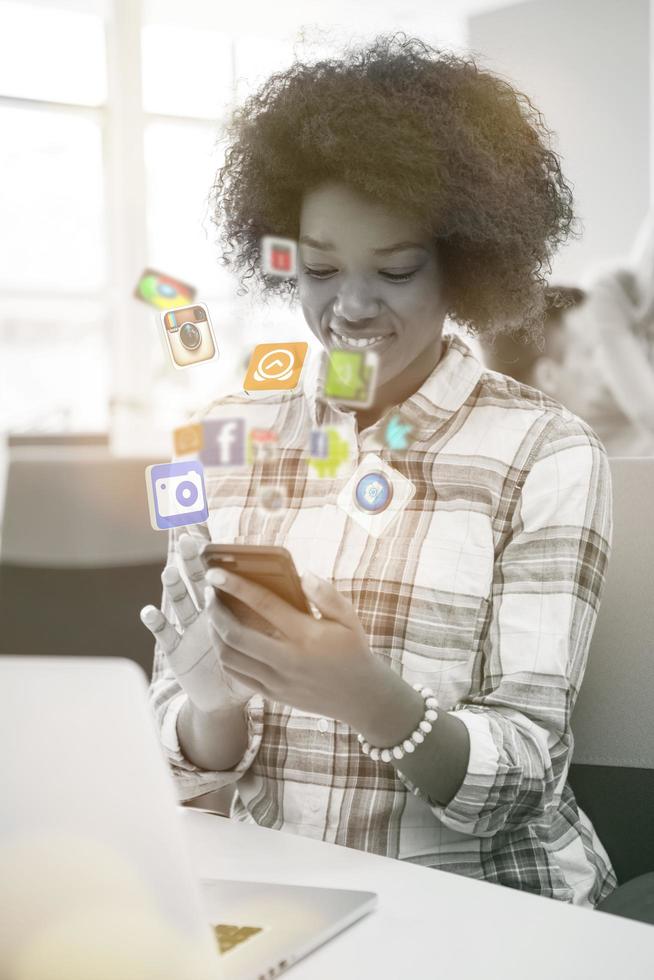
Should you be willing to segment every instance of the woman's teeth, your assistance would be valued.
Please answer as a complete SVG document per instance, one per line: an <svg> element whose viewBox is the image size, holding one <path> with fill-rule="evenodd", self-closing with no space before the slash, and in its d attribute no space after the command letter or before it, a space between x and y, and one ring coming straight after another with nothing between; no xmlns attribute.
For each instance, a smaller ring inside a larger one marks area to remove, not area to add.
<svg viewBox="0 0 654 980"><path fill-rule="evenodd" d="M384 339L384 337L382 336L366 338L356 338L346 337L339 334L335 334L339 341L347 346L350 346L356 348L366 348Z"/></svg>

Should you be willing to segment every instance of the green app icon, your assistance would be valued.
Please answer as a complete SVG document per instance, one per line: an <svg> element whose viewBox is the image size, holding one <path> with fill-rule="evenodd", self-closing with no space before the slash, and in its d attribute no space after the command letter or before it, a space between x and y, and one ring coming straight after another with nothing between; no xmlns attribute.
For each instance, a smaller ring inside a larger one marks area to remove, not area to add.
<svg viewBox="0 0 654 980"><path fill-rule="evenodd" d="M345 403L365 407L371 404L374 392L377 364L377 356L372 352L335 350L330 353L324 389L326 397Z"/></svg>

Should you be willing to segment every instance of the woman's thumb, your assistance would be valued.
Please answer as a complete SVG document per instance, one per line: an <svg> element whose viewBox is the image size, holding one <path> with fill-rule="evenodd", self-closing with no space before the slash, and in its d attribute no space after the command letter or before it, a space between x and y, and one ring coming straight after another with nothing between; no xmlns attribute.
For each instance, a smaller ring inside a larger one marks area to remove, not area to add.
<svg viewBox="0 0 654 980"><path fill-rule="evenodd" d="M311 572L305 572L302 577L302 586L306 595L315 605L324 617L349 625L356 616L351 605L337 590L333 584L326 580L320 578Z"/></svg>

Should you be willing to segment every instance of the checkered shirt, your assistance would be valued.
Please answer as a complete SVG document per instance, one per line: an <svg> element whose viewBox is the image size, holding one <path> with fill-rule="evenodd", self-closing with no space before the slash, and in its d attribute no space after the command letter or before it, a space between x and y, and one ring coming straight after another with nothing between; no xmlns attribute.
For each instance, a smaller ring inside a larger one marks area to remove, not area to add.
<svg viewBox="0 0 654 980"><path fill-rule="evenodd" d="M442 359L418 391L400 406L403 420L413 425L410 448L401 452L379 449L383 420L359 434L355 415L323 400L317 357L306 367L303 388L294 392L224 398L210 407L206 417L246 417L249 426L276 428L282 449L277 459L238 469L210 467L206 472L210 519L192 532L214 542L285 546L299 568L329 579L355 607L374 654L409 683L420 682L434 689L442 710L454 711L470 735L470 757L462 786L447 806L435 805L392 766L363 755L354 732L344 723L253 696L247 706L249 740L244 756L229 772L200 771L182 755L176 733L176 717L185 696L157 649L150 697L182 800L235 783L232 818L483 879L581 905L594 905L616 886L609 859L566 781L573 750L571 716L583 674L606 572L611 533L611 477L605 452L591 428L555 401L498 373L486 371L459 336L445 336ZM380 537L369 536L335 501L361 459L374 452L416 485L415 495ZM336 478L319 478L307 464L310 429L337 423L348 431L352 457ZM286 507L268 515L257 506L257 491L266 484L285 488ZM177 532L173 532L169 550L175 555Z"/></svg>

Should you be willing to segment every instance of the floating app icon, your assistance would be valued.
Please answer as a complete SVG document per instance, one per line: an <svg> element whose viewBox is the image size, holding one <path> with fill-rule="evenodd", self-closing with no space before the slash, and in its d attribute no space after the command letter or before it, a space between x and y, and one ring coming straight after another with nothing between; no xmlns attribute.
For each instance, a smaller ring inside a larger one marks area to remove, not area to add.
<svg viewBox="0 0 654 980"><path fill-rule="evenodd" d="M278 435L273 429L256 428L252 428L249 433L248 438L248 463L264 463L273 461L276 457L278 448Z"/></svg>
<svg viewBox="0 0 654 980"><path fill-rule="evenodd" d="M175 455L179 456L192 455L198 455L204 444L203 428L201 424L190 424L174 430L173 437Z"/></svg>
<svg viewBox="0 0 654 980"><path fill-rule="evenodd" d="M360 464L337 498L337 505L372 536L377 538L402 511L415 494L415 487L412 482L391 467L375 454L370 454Z"/></svg>
<svg viewBox="0 0 654 980"><path fill-rule="evenodd" d="M203 424L204 432L204 442L200 457L204 466L228 467L233 466L241 466L245 465L246 437L246 423L243 417L221 419L206 419Z"/></svg>
<svg viewBox="0 0 654 980"><path fill-rule="evenodd" d="M202 523L208 519L208 508L202 464L197 460L187 460L163 464L155 464L146 468L146 482L151 524L156 531Z"/></svg>
<svg viewBox="0 0 654 980"><path fill-rule="evenodd" d="M393 497L393 484L382 471L373 471L361 477L356 485L354 493L354 502L361 511L368 514L377 514L383 512L390 504Z"/></svg>
<svg viewBox="0 0 654 980"><path fill-rule="evenodd" d="M158 271L147 268L142 274L136 286L134 293L135 297L145 302L159 310L168 310L189 305L193 302L196 294L196 289L190 285Z"/></svg>
<svg viewBox="0 0 654 980"><path fill-rule="evenodd" d="M282 487L276 486L267 486L262 488L258 491L257 498L258 507L267 514L275 514L280 512L286 505L286 494Z"/></svg>
<svg viewBox="0 0 654 980"><path fill-rule="evenodd" d="M281 278L295 278L297 274L297 243L291 239L264 235L261 241L262 268L265 275Z"/></svg>
<svg viewBox="0 0 654 980"><path fill-rule="evenodd" d="M399 413L395 413L389 420L385 428L384 435L385 444L390 449L394 451L400 451L408 448L409 444L409 438L413 430L413 426L403 421Z"/></svg>
<svg viewBox="0 0 654 980"><path fill-rule="evenodd" d="M183 368L212 359L218 353L208 310L205 304L201 303L179 309L168 310L160 315L167 344L175 367Z"/></svg>
<svg viewBox="0 0 654 980"><path fill-rule="evenodd" d="M342 404L358 407L369 407L372 403L374 396L378 364L378 355L371 351L350 351L332 350L328 357L324 392L326 397L337 401Z"/></svg>
<svg viewBox="0 0 654 980"><path fill-rule="evenodd" d="M318 478L336 478L341 467L350 460L350 447L348 439L344 436L337 426L328 426L311 430L308 462Z"/></svg>
<svg viewBox="0 0 654 980"><path fill-rule="evenodd" d="M256 346L249 363L243 386L245 391L274 390L290 390L297 387L308 348L307 342L292 342L284 344L260 344Z"/></svg>

